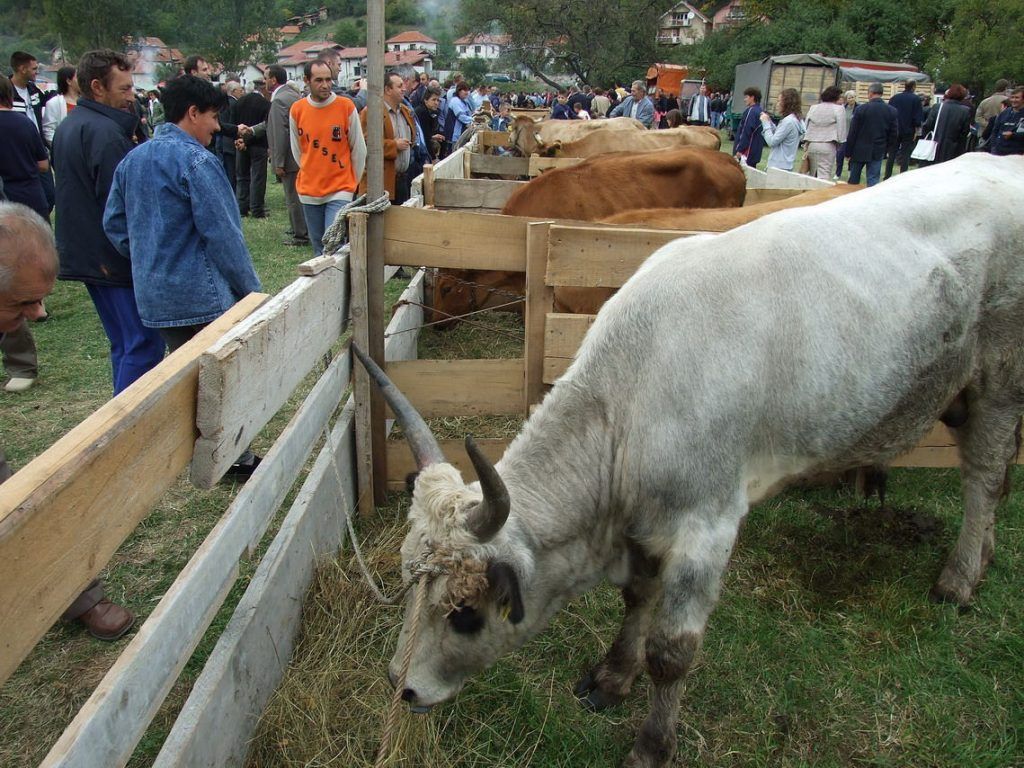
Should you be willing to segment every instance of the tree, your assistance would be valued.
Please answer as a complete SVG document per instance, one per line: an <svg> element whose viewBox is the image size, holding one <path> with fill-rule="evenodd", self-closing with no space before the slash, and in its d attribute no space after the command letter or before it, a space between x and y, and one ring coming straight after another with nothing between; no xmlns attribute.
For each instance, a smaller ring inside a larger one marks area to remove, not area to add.
<svg viewBox="0 0 1024 768"><path fill-rule="evenodd" d="M338 43L344 46L349 47L359 46L365 43L365 33L356 23L353 19L347 18L339 21L334 28L333 40Z"/></svg>
<svg viewBox="0 0 1024 768"><path fill-rule="evenodd" d="M461 32L476 32L502 30L510 36L510 46L523 64L550 84L543 71L555 61L584 83L607 85L616 80L627 81L641 75L655 59L654 43L658 18L664 11L664 0L592 0L585 2L565 0L509 0L498 3L491 0L460 0Z"/></svg>
<svg viewBox="0 0 1024 768"><path fill-rule="evenodd" d="M956 5L946 34L937 44L928 62L937 72L943 82L960 82L987 93L991 91L997 78L1020 79L1024 70L1024 47L1013 43L1024 31L1024 18L1019 0L963 0Z"/></svg>
<svg viewBox="0 0 1024 768"><path fill-rule="evenodd" d="M151 21L148 3L139 2L123 2L119 0L44 0L43 9L48 25L60 35L69 58L74 59L86 51L101 48L123 49L125 36L142 34Z"/></svg>
<svg viewBox="0 0 1024 768"><path fill-rule="evenodd" d="M459 66L465 80L473 86L483 83L486 75L490 68L490 64L488 60L480 58L475 57L461 60L460 59Z"/></svg>

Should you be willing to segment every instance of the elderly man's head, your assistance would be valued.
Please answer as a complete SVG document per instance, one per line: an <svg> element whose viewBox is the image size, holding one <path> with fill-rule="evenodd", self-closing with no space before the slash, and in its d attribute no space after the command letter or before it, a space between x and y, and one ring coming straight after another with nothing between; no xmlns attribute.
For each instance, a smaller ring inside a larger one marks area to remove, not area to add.
<svg viewBox="0 0 1024 768"><path fill-rule="evenodd" d="M647 92L646 85L643 81L637 80L632 83L630 92L634 100L638 101L644 98Z"/></svg>
<svg viewBox="0 0 1024 768"><path fill-rule="evenodd" d="M43 314L42 302L52 289L58 270L58 262L53 234L48 224L33 210L22 204L0 201L0 333L12 332L18 328L24 319L35 320Z"/></svg>

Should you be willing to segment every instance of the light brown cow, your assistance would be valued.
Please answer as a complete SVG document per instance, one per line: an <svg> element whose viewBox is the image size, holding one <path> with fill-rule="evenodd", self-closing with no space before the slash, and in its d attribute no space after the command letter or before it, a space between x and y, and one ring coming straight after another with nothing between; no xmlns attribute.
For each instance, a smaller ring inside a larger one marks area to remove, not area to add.
<svg viewBox="0 0 1024 768"><path fill-rule="evenodd" d="M735 208L662 208L629 210L601 219L602 223L625 225L632 224L649 228L709 232L723 232L750 222L776 211L813 205L863 189L863 185L838 184L831 187L808 191L784 199Z"/></svg>
<svg viewBox="0 0 1024 768"><path fill-rule="evenodd" d="M570 142L597 132L616 133L620 132L637 133L646 133L647 129L640 121L627 117L587 121L577 120L544 120L537 122L526 116L520 116L515 119L509 129L509 146L514 155L526 157L540 154L542 149L556 142Z"/></svg>
<svg viewBox="0 0 1024 768"><path fill-rule="evenodd" d="M514 124L510 133L510 146L513 153L522 156L575 157L588 158L611 152L645 152L676 149L689 146L718 150L722 146L719 131L703 126L682 126L671 129L648 131L639 122L629 118L615 118L610 120L586 121L548 121L532 128L528 120ZM628 121L616 127L609 126L620 120Z"/></svg>
<svg viewBox="0 0 1024 768"><path fill-rule="evenodd" d="M613 153L591 158L575 166L548 171L519 189L507 201L501 213L509 215L596 221L630 208L676 207L725 207L742 205L745 194L745 175L737 162L729 154L693 147L675 150L641 153Z"/></svg>

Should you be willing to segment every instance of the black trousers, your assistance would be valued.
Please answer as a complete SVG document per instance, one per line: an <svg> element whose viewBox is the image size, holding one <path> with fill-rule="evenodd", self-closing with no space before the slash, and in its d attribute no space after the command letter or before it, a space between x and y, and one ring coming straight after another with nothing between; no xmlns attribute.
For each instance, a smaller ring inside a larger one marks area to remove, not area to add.
<svg viewBox="0 0 1024 768"><path fill-rule="evenodd" d="M265 215L265 199L267 180L268 154L268 147L262 146L252 146L236 153L236 195L241 215L249 213L260 218Z"/></svg>
<svg viewBox="0 0 1024 768"><path fill-rule="evenodd" d="M910 155L915 144L915 134L912 132L905 134L900 134L896 145L890 148L887 158L884 179L890 178L893 172L894 162L898 159L901 174L909 169Z"/></svg>

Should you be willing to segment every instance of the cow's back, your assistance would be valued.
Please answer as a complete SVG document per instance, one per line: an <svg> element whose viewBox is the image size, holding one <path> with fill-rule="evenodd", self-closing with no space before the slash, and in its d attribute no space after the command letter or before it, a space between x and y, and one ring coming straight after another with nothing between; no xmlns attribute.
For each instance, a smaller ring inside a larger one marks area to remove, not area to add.
<svg viewBox="0 0 1024 768"><path fill-rule="evenodd" d="M973 156L908 174L866 191L815 206L785 211L732 232L676 240L653 254L600 313L567 376L597 396L637 433L649 433L664 455L687 456L687 473L754 472L766 484L811 469L850 467L888 459L914 446L956 394L970 382L1024 408L1024 263L1020 258L1024 227L1013 211L1024 190L1024 160ZM629 398L621 398L621 372L630 370L636 386Z"/></svg>
<svg viewBox="0 0 1024 768"><path fill-rule="evenodd" d="M621 211L636 208L671 207L726 207L742 205L745 193L745 177L738 163L730 156L720 152L696 148L684 148L678 150L636 154L617 153L600 156L571 167L548 171L515 192L505 204L502 214L595 221Z"/></svg>
<svg viewBox="0 0 1024 768"><path fill-rule="evenodd" d="M653 131L633 132L602 132L590 133L572 141L563 141L557 151L557 156L588 158L611 152L640 152L667 151L687 147L698 147L711 150L720 150L721 140L716 131L696 126L681 126L676 128Z"/></svg>

